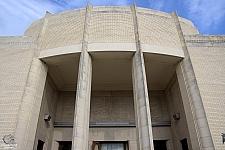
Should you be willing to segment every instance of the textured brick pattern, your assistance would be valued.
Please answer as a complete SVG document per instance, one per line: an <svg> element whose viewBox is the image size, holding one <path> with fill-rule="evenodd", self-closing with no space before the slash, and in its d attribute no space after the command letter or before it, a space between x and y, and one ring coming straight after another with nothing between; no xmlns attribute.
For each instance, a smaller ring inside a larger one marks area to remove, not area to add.
<svg viewBox="0 0 225 150"><path fill-rule="evenodd" d="M31 63L35 47L36 47L35 42L36 38L18 37L1 37L0 40L0 69L0 111L1 109L0 118L0 137L2 138L4 135L13 134L15 127L18 113L25 86ZM4 142L0 139L0 145Z"/></svg>
<svg viewBox="0 0 225 150"><path fill-rule="evenodd" d="M39 116L38 123L35 140L34 149L37 149L38 141L39 140L40 140L46 143L45 146L46 149L51 149L52 144L51 146L52 140L54 127L53 124L55 120L56 109L58 100L58 92L56 89L56 87L53 82L51 78L48 76L45 86L42 102ZM44 119L43 119L45 114L50 114L52 118L51 119L49 122L44 121Z"/></svg>
<svg viewBox="0 0 225 150"><path fill-rule="evenodd" d="M141 43L146 44L162 46L168 47L181 49L181 45L180 44L178 35L175 24L172 18L167 16L168 17L163 16L159 16L151 13L151 11L143 13L144 12L139 12L139 8L138 11L138 16L137 14L139 27L139 32Z"/></svg>
<svg viewBox="0 0 225 150"><path fill-rule="evenodd" d="M92 12L89 27L89 38L88 43L133 43L135 40L135 38L132 15L130 7L117 7L108 6L104 7L94 7ZM48 16L48 22L42 44L42 49L48 49L70 45L82 43L85 15L85 9L78 9L60 13L53 15ZM139 31L141 43L155 45L172 47L173 48L181 48L176 28L170 14L153 10L146 9L142 8L137 8L138 16L139 27ZM37 37L42 30L43 22L43 18L37 21L32 23L29 28L25 31L25 35ZM180 18L182 27L184 34L190 35L191 34L197 34L198 32L191 22L185 19Z"/></svg>
<svg viewBox="0 0 225 150"><path fill-rule="evenodd" d="M75 98L75 92L60 92L59 94L59 98L57 107L56 116L56 122L73 122L74 114Z"/></svg>
<svg viewBox="0 0 225 150"><path fill-rule="evenodd" d="M198 34L198 30L197 29L192 23L192 22L183 18L179 17L180 24L182 29L183 34L186 35L193 35Z"/></svg>
<svg viewBox="0 0 225 150"><path fill-rule="evenodd" d="M185 39L187 46L194 47L219 47L224 48L225 46L225 35L207 35L200 34L196 35L188 35L184 36L185 38Z"/></svg>
<svg viewBox="0 0 225 150"><path fill-rule="evenodd" d="M91 105L90 122L134 122L134 108L133 97L131 96L93 96L91 100Z"/></svg>
<svg viewBox="0 0 225 150"><path fill-rule="evenodd" d="M42 29L43 24L44 20L44 18L40 19L32 23L29 27L24 33L25 37L26 36L38 37Z"/></svg>
<svg viewBox="0 0 225 150"><path fill-rule="evenodd" d="M202 98L206 113L214 142L215 148L217 150L222 150L224 149L224 145L222 144L221 137L221 133L225 132L224 128L225 122L224 107L225 109L225 73L224 75L225 70L224 65L225 67L224 57L225 59L225 47L188 47L189 52L192 62L196 77Z"/></svg>
<svg viewBox="0 0 225 150"><path fill-rule="evenodd" d="M175 81L170 88L166 90L166 99L169 112L170 119L171 123L171 131L173 139L173 144L174 148L178 149L182 149L180 142L180 140L184 139L185 138L187 139L189 150L192 150L192 148L189 134L188 130L187 121L185 115L184 108L178 82L177 79L174 79ZM174 120L173 115L176 113L180 113L180 120ZM175 75L174 78L176 78Z"/></svg>
<svg viewBox="0 0 225 150"><path fill-rule="evenodd" d="M155 120L156 122L159 121L169 121L169 117L167 107L166 99L164 91L149 91L149 101L150 105L151 119L154 123Z"/></svg>
<svg viewBox="0 0 225 150"><path fill-rule="evenodd" d="M127 122L135 122L134 115L134 103L132 91L129 92L126 91L122 92L92 92L91 103L90 122ZM59 95L59 99L57 107L56 116L56 122L73 122L74 114L75 96L75 92L60 92ZM165 97L165 95L163 91L149 91L150 95L150 98L151 116L153 121L169 121L169 119L166 102Z"/></svg>
<svg viewBox="0 0 225 150"><path fill-rule="evenodd" d="M48 24L45 33L45 37L44 35L43 39L42 49L47 49L64 46L76 44L81 44L82 42L84 25L85 15L85 9L79 9L77 10L73 10L68 12L60 13L56 15L54 15L48 18Z"/></svg>
<svg viewBox="0 0 225 150"><path fill-rule="evenodd" d="M121 7L118 11L118 7L104 7L102 8L94 7L93 10L90 24L89 37L89 43L130 43L134 42L134 32L132 16L131 12L129 7Z"/></svg>

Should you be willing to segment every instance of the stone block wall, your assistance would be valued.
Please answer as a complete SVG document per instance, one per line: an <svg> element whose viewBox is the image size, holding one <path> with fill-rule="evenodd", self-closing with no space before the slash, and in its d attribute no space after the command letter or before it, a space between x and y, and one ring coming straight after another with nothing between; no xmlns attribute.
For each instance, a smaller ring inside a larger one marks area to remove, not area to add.
<svg viewBox="0 0 225 150"><path fill-rule="evenodd" d="M194 35L199 34L198 31L198 29L194 26L192 22L183 18L179 17L178 16L179 19L183 34L186 35Z"/></svg>
<svg viewBox="0 0 225 150"><path fill-rule="evenodd" d="M72 11L60 13L56 15L53 15L48 18L48 21L44 37L43 36L42 50L71 45L80 44L82 43L83 34L85 17L85 9L78 9Z"/></svg>
<svg viewBox="0 0 225 150"><path fill-rule="evenodd" d="M222 141L221 133L225 133L225 127L224 129L225 121L224 109L225 107L225 68L225 60L224 62L225 54L225 36L194 35L196 36L185 36L185 37L195 74L198 84L204 106L208 121L212 136L215 147L216 150L223 150L224 148Z"/></svg>
<svg viewBox="0 0 225 150"><path fill-rule="evenodd" d="M53 15L49 14L44 18L36 21L32 23L28 29L26 30L24 35L37 37L42 31L44 25L45 33L42 38L42 44L41 49L43 50L72 45L76 45L82 43L84 29L85 13L85 8L58 13ZM131 11L130 7L101 6L100 6L98 7L93 7L92 11L90 12L89 35L88 43L135 43L134 25ZM138 29L140 35L141 43L144 44L154 45L181 49L180 43L175 24L170 14L158 11L141 8L137 8ZM180 19L182 28L185 35L194 34L198 34L197 30L191 22L182 18L178 18Z"/></svg>
<svg viewBox="0 0 225 150"><path fill-rule="evenodd" d="M168 109L166 101L166 96L164 92L165 91L149 91L149 95L150 109L152 122L169 121L170 121L170 119L168 113Z"/></svg>
<svg viewBox="0 0 225 150"><path fill-rule="evenodd" d="M134 43L134 33L133 20L131 11L129 7L94 7L92 12L91 15L90 25L89 36L89 43Z"/></svg>
<svg viewBox="0 0 225 150"><path fill-rule="evenodd" d="M40 35L44 21L44 18L37 20L30 25L28 29L24 32L24 35L27 36L38 37Z"/></svg>
<svg viewBox="0 0 225 150"><path fill-rule="evenodd" d="M177 32L176 27L172 18L170 15L161 13L156 14L151 11L144 11L143 13L142 9L137 9L137 16L139 28L139 32L141 43L146 44L162 46L174 48L181 49L181 46Z"/></svg>
<svg viewBox="0 0 225 150"><path fill-rule="evenodd" d="M171 130L173 146L175 150L182 149L182 146L180 142L182 140L185 138L187 139L188 146L189 150L192 150L192 147L190 139L189 132L188 128L183 104L180 90L178 82L176 76L174 75L167 87L166 92L165 90L166 96L166 100L169 112L168 114L171 122ZM173 116L175 113L179 113L180 115L180 119L178 120L174 120Z"/></svg>
<svg viewBox="0 0 225 150"><path fill-rule="evenodd" d="M123 92L92 92L91 101L91 107L90 118L90 122L134 122L134 108L133 95L132 91L127 92L125 91Z"/></svg>
<svg viewBox="0 0 225 150"><path fill-rule="evenodd" d="M42 100L40 112L39 116L38 121L37 129L35 137L34 148L32 149L37 149L38 141L39 140L45 142L44 147L44 149L48 150L51 149L53 136L54 126L53 124L55 120L57 104L58 102L58 90L56 86L52 80L50 76L48 76L46 82ZM50 121L46 121L44 120L44 116L45 114L49 114L52 117Z"/></svg>
<svg viewBox="0 0 225 150"><path fill-rule="evenodd" d="M56 120L54 121L59 122L73 122L74 116L75 103L76 95L75 97L76 93L74 92L60 92L59 94L59 98L57 106L56 116Z"/></svg>
<svg viewBox="0 0 225 150"><path fill-rule="evenodd" d="M91 103L90 122L135 122L133 94L133 92L131 91L111 92L105 91L107 92L92 92L91 97ZM56 122L73 122L74 113L75 99L75 92L60 92L59 95L59 99L57 107L56 116ZM150 105L151 109L152 121L169 121L168 111L167 108L166 102L165 95L163 91L149 91L150 95Z"/></svg>
<svg viewBox="0 0 225 150"><path fill-rule="evenodd" d="M0 37L0 94L0 127L1 125L0 132L0 137L2 138L6 135L10 134L14 135L14 131L17 124L18 115L26 84L31 65L34 52L36 48L36 38L31 37L27 37L21 36L23 37ZM0 140L0 145L3 145L3 140Z"/></svg>

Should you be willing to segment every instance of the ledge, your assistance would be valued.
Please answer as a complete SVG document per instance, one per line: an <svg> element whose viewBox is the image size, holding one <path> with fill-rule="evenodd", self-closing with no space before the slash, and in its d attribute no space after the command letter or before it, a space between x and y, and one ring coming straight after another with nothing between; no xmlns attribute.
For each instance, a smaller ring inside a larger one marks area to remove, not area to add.
<svg viewBox="0 0 225 150"><path fill-rule="evenodd" d="M89 127L136 127L136 126L135 122L90 122L89 125ZM54 127L73 127L73 122L54 122ZM171 122L169 121L163 121L161 122L152 122L152 127L170 126L171 126Z"/></svg>
<svg viewBox="0 0 225 150"><path fill-rule="evenodd" d="M92 44L88 44L88 52L134 52L136 51L136 47L135 43L90 43ZM184 58L184 54L182 49L173 48L161 46L145 44L142 44L142 46L143 52L148 53L165 55L178 57L180 58ZM47 58L49 57L62 55L69 54L79 53L81 52L82 44L77 44L79 45L73 45L55 48L44 50L41 51L39 57L41 59Z"/></svg>

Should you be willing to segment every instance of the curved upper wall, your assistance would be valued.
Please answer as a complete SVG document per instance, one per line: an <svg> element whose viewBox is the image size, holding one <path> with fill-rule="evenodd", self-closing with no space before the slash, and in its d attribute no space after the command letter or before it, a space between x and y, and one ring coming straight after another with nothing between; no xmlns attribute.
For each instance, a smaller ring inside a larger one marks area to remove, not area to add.
<svg viewBox="0 0 225 150"><path fill-rule="evenodd" d="M133 43L135 42L134 38L134 31L132 13L130 7L93 7L90 23L89 38L89 43Z"/></svg>
<svg viewBox="0 0 225 150"><path fill-rule="evenodd" d="M53 15L49 15L45 18L38 20L30 25L30 26L25 32L24 36L31 36L38 37L42 31L42 43L41 48L42 50L49 49L66 46L73 45L81 44L83 36L84 29L85 15L85 8L58 13ZM88 29L89 37L88 44L99 43L135 43L135 38L133 20L132 13L130 7L114 6L100 6L92 8L91 17ZM144 44L154 45L179 49L181 49L180 42L175 24L170 14L162 12L138 7L137 10L137 15L139 27L138 29L140 35L141 43ZM191 22L185 19L179 17L182 29L185 35L199 34L197 30Z"/></svg>
<svg viewBox="0 0 225 150"><path fill-rule="evenodd" d="M25 36L29 36L38 37L42 29L44 18L41 18L41 19L34 21L28 28L25 32L24 34Z"/></svg>

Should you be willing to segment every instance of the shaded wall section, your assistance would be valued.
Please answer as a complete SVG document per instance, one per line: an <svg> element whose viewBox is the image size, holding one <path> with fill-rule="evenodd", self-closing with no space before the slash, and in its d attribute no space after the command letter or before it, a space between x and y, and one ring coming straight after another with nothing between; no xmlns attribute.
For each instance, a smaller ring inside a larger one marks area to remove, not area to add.
<svg viewBox="0 0 225 150"><path fill-rule="evenodd" d="M53 124L55 120L56 109L58 101L58 90L56 86L49 75L47 78L46 82L43 96L42 101L39 117L38 122L36 134L35 138L34 149L37 149L38 141L39 140L43 141L45 144L44 143L44 148L49 149L51 149L52 142L53 136L54 126ZM44 119L44 115L47 114L48 114L52 117L50 121L45 121Z"/></svg>
<svg viewBox="0 0 225 150"><path fill-rule="evenodd" d="M131 91L105 91L100 92L92 92L91 97L91 105L90 118L90 122L135 122L134 107L133 92ZM74 115L75 97L75 92L60 92L59 95L59 100L57 105L56 118L55 122L73 122ZM163 91L149 91L150 95L150 103L152 119L154 121L169 121L169 119L167 107L166 102L165 95Z"/></svg>
<svg viewBox="0 0 225 150"><path fill-rule="evenodd" d="M174 150L178 150L182 149L182 146L180 141L186 138L187 140L189 150L192 150L191 142L190 139L189 132L187 124L186 117L184 110L184 108L181 95L179 85L176 76L174 75L167 87L165 91L166 95L166 99L169 113L169 116L171 123L172 143L173 141ZM173 117L174 113L175 114L178 113L180 114L180 118L179 120L175 120Z"/></svg>

